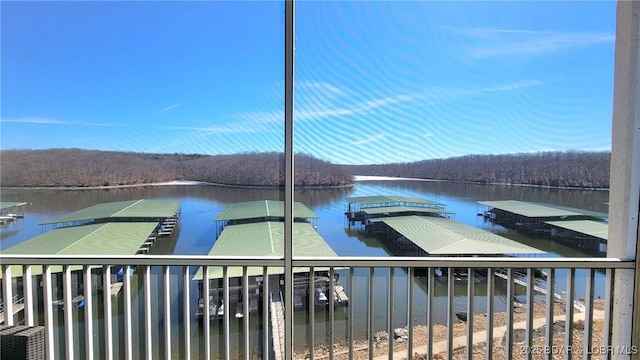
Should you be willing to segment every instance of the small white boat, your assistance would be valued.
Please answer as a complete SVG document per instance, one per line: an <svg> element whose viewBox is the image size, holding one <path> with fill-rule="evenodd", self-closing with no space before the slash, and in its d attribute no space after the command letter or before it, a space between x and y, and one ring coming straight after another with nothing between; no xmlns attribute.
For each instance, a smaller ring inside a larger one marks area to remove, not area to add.
<svg viewBox="0 0 640 360"><path fill-rule="evenodd" d="M316 288L315 291L315 304L318 305L327 305L328 303L328 299L322 288Z"/></svg>

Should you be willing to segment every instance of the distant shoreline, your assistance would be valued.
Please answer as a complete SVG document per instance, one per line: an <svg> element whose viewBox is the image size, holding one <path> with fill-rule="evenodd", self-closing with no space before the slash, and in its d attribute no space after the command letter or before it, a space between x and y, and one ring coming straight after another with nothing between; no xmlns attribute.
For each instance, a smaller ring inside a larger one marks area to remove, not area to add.
<svg viewBox="0 0 640 360"><path fill-rule="evenodd" d="M121 185L93 186L16 186L0 187L6 189L22 189L45 190L101 190L142 187L153 186L210 186L245 189L281 189L281 186L269 186L247 185L238 185L215 183L199 181L179 180L165 182ZM296 189L325 189L348 188L355 186L355 181L354 184L330 186L296 186Z"/></svg>
<svg viewBox="0 0 640 360"><path fill-rule="evenodd" d="M407 181L430 182L436 182L459 183L464 184L487 185L512 186L555 189L574 190L604 191L609 191L609 188L581 187L559 186L540 185L528 184L498 183L475 182L448 180L413 178L378 176L357 175L353 175L355 182L374 181Z"/></svg>
<svg viewBox="0 0 640 360"><path fill-rule="evenodd" d="M232 188L245 189L283 189L279 186L236 185L206 182L200 181L176 180L166 182L122 185L94 186L20 186L0 187L7 189L61 190L91 190L128 188L152 186L211 186ZM357 175L353 175L354 183L352 184L332 186L296 186L296 189L326 189L349 188L354 187L358 182L377 181L405 181L428 182L439 182L484 185L513 186L554 189L575 190L604 191L609 191L609 188L571 187L524 184L496 183L485 183L461 181L431 179L379 176Z"/></svg>

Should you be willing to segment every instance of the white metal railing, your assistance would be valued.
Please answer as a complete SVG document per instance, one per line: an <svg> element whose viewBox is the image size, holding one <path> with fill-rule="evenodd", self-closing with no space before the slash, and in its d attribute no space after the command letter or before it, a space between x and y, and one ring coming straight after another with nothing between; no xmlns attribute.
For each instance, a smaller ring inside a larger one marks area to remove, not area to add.
<svg viewBox="0 0 640 360"><path fill-rule="evenodd" d="M45 327L46 354L48 359L83 357L87 359L142 358L213 358L211 337L219 337L220 356L227 359L240 354L246 359L255 356L249 346L257 341L261 359L272 357L270 322L279 320L263 315L259 321L260 337L250 338L250 317L255 321L257 317L249 313L249 268L262 268L262 294L268 294L269 286L280 286L269 281L270 268L284 268L284 261L280 258L183 256L132 256L120 257L98 256L42 256L0 255L3 284L2 288L4 303L11 303L15 296L24 296L24 316L7 314L5 324L12 325L22 318L26 325L40 325ZM514 299L518 287L525 287L526 296L525 339L520 351L525 348L524 358L531 358L538 353L550 358L558 355L554 342L554 326L545 326L544 347L535 348L533 344L535 292L545 290L545 323L552 324L558 295L555 290L556 271L566 271L565 295L563 299L566 319L574 319L576 271L586 272L584 287L584 308L583 347L572 352L588 358L594 354L592 339L594 313L593 306L596 269L602 272L604 295L603 337L596 350L606 356L626 349L609 349L612 331L611 320L613 278L616 270L634 268L635 262L616 259L574 258L460 258L337 257L333 258L293 258L292 268L309 267L309 296L307 310L313 315L317 307L315 297L316 269L328 270L329 275L327 315L329 360L335 358L334 338L336 311L334 274L337 270L349 277L347 288L349 303L346 313L348 355L350 359L358 349L354 349L354 321L357 307L366 307L368 356L375 359L374 334L377 302L386 302L387 359L394 359L394 310L398 301L406 301L407 346L402 356L411 359L414 353L414 330L415 322L414 287L417 269L426 274L426 318L427 338L421 349L430 358L441 350L435 348L433 333L435 315L446 311L446 357L451 358L458 347L466 347L465 358L471 358L477 334L471 321L467 321L463 344L454 338L454 269L467 269L466 311L471 320L475 304L473 273L477 269L486 270L486 314L485 339L494 339L494 316L496 281L495 272L506 270L506 325L504 351L507 358L514 358ZM207 294L211 293L208 267L223 267L222 288L222 302L224 313L221 326L202 320L202 329L194 329L194 299L203 295L203 320L212 318ZM242 313L241 340L235 349L230 340L230 320L234 310L230 306L230 268L243 267L240 291L243 300ZM388 289L394 289L398 269L406 271L407 293L399 294L391 290L381 301L376 290L374 271L384 271ZM446 288L446 309L434 309L436 269L449 269L442 286ZM63 316L57 313L52 305L56 288L52 272L62 263L62 290ZM109 291L113 282L113 268L123 266L122 297L114 300ZM368 273L368 295L355 294L354 275L358 270ZM311 315L306 326L310 329L306 341L310 359L315 359L315 316ZM284 278L285 307L293 307L294 295L293 274L287 274ZM565 321L564 358L571 358L572 354L566 346L573 346L574 321ZM84 290L84 309L73 310L74 290L80 281ZM536 282L533 271L544 268L547 272L546 287ZM202 287L195 291L194 270L204 266ZM104 333L104 343L96 344L94 334L98 321L103 323L99 330ZM262 315L269 313L269 296L262 296ZM89 291L97 280L102 282L103 295L99 296L97 291ZM133 277L128 275L133 267L141 281L135 287ZM486 359L493 358L493 346L485 346ZM526 273L526 281L514 275L517 269ZM292 346L284 346L285 357L289 356ZM39 276L42 282L42 295L38 289ZM114 323L121 317L123 323L120 327ZM214 335L212 326L219 326L218 332ZM351 302L364 296L367 301ZM119 347L124 349L123 353L113 353ZM122 310L122 315L116 312L116 307ZM294 340L285 336L288 344ZM631 347L625 351L638 351Z"/></svg>

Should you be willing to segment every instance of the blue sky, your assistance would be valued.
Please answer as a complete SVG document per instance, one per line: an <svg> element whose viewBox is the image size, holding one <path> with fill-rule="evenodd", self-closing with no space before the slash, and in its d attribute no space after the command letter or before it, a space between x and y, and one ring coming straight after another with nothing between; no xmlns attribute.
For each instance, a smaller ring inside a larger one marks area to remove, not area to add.
<svg viewBox="0 0 640 360"><path fill-rule="evenodd" d="M615 22L615 2L419 2L335 2L307 1L296 4L296 42L295 149L340 164L400 162L474 154L496 154L553 150L610 150ZM156 153L190 153L221 154L283 150L283 93L284 5L279 2L9 2L0 2L1 24L0 148L4 149L25 148L79 148Z"/></svg>

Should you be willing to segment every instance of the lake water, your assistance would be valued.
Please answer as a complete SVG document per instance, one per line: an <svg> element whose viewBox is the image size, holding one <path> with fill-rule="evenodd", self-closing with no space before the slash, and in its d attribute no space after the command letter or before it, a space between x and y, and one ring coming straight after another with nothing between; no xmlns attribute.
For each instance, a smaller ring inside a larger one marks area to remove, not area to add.
<svg viewBox="0 0 640 360"><path fill-rule="evenodd" d="M606 213L609 191L574 190L414 181L371 181L358 183L354 188L296 190L295 200L304 203L318 215L317 230L338 255L351 256L389 256L388 252L378 239L367 237L349 227L345 217L346 197L374 195L393 195L425 198L446 204L448 210L455 213L454 220L489 231L546 251L545 256L560 257L589 256L578 251L545 239L530 238L484 221L477 213L482 208L476 201L489 200L518 200L550 203ZM38 235L47 230L38 224L98 203L146 198L180 200L182 216L178 234L168 241L161 242L153 248L152 254L207 254L215 241L216 227L213 219L230 203L265 199L280 200L284 197L280 190L237 189L209 186L192 185L188 186L154 186L96 190L54 190L2 189L0 201L27 201L25 218L0 229L0 249L4 249ZM375 330L386 330L388 285L388 269L375 269ZM182 351L180 334L183 321L181 313L181 279L178 269L172 269L172 285L174 300L171 325L174 330L174 351L177 359ZM404 269L396 269L393 293L398 294L394 304L394 326L403 326L407 323L406 312L407 277ZM426 323L426 286L422 278L415 281L415 324ZM353 304L366 304L368 292L368 270L356 269L354 282L356 299L351 299ZM300 349L304 344L309 330L307 325L308 313L296 311L295 342ZM134 307L140 316L133 316L134 328L143 322L141 283L137 275L132 276ZM334 338L337 342L346 339L348 309L339 307L336 311ZM231 344L233 357L241 356L242 346L241 322L231 321ZM94 332L97 349L103 347L101 299L96 296ZM316 342L328 341L328 325L325 312L319 311L316 315ZM366 336L366 306L355 307L355 331L357 338ZM251 350L258 355L261 347L260 318L251 318ZM454 312L466 310L466 284L455 284ZM191 322L194 341L194 359L201 356L202 332L198 322L192 317ZM215 354L222 354L222 342L219 335L223 324L212 321L212 347ZM484 312L486 285L482 283L476 285L475 312ZM504 310L506 290L501 281L496 280L496 311ZM123 329L123 306L121 301L114 301L115 329ZM154 303L153 317L154 330L162 334L161 304ZM435 290L435 308L445 304L446 284L438 284ZM134 332L135 354L142 356L144 334ZM577 272L576 277L576 297L584 293L584 274ZM83 312L77 309L74 313L74 324L79 329L83 328ZM562 270L556 273L557 292L561 292L564 285ZM151 287L155 299L161 298L162 289L158 281ZM433 320L444 323L446 314L439 312ZM152 276L160 280L160 268L152 268ZM340 281L348 289L348 277L343 272ZM596 286L596 297L603 297L602 286ZM57 334L59 348L65 348L62 336ZM61 311L56 314L56 321L62 324L63 316ZM116 348L122 353L121 339L116 339ZM197 300L194 295L190 307L196 309ZM197 289L193 283L191 294L197 294ZM79 335L77 343L81 348L83 340ZM162 340L157 343L158 352L162 347ZM597 274L597 281L602 281L602 274ZM154 354L154 358L161 358L160 354ZM521 295L524 289L516 289Z"/></svg>

